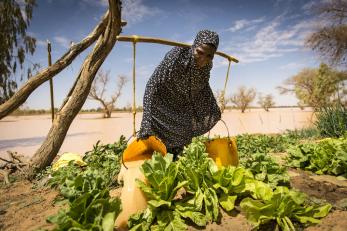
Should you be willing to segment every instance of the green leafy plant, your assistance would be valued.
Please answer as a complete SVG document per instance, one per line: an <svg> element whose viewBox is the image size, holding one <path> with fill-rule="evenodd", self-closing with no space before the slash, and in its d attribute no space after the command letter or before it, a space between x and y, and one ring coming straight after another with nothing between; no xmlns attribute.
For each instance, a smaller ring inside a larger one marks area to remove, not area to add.
<svg viewBox="0 0 347 231"><path fill-rule="evenodd" d="M294 144L297 140L292 137L285 134L283 135L270 135L272 136L261 134L244 134L236 136L237 142L238 151L242 157L244 155L250 155L254 153L263 153L280 152L284 152L289 145Z"/></svg>
<svg viewBox="0 0 347 231"><path fill-rule="evenodd" d="M186 219L190 220L199 226L204 226L209 222L218 221L220 207L229 212L239 203L243 212L256 227L274 221L282 230L294 230L294 226L300 223L317 223L319 218L325 216L332 206L328 205L321 207L306 204L304 196L285 187L270 185L254 178L251 169L247 169L242 166L238 167L229 166L218 169L215 163L208 156L202 139L198 138L184 149L183 154L177 162L172 162L172 156L163 157L157 153L153 155L151 160L145 162L141 168L146 178L146 182L137 181L139 186L148 198L148 206L144 211L131 216L127 224L133 230L183 230L187 228Z"/></svg>
<svg viewBox="0 0 347 231"><path fill-rule="evenodd" d="M341 105L337 105L335 106L329 107L325 107L320 109L317 116L317 120L315 124L321 135L327 137L340 137L344 135L346 133L347 129L347 108Z"/></svg>
<svg viewBox="0 0 347 231"><path fill-rule="evenodd" d="M187 194L187 198L190 199L189 203L194 204L195 210L203 212L207 221L217 221L219 213L218 198L216 193L212 186L213 186L213 181L212 174L218 170L216 165L211 158L209 158L203 140L199 138L195 138L190 145L185 148L183 152L183 156L179 159L178 163L179 167L179 175L180 179L188 181L186 188Z"/></svg>
<svg viewBox="0 0 347 231"><path fill-rule="evenodd" d="M185 230L187 226L186 226L179 213L175 209L174 202L173 200L178 190L188 183L187 181L179 181L177 176L178 172L178 167L172 160L172 155L167 155L164 157L159 153L155 152L152 156L151 160L147 161L141 166L141 170L146 178L147 179L147 183L137 180L135 181L139 187L145 194L148 201L148 208L143 212L133 215L129 220L128 225L131 230L142 230L157 229L161 230L170 229L170 227L176 227L171 230Z"/></svg>
<svg viewBox="0 0 347 231"><path fill-rule="evenodd" d="M270 184L273 188L274 187L279 184L285 185L289 183L289 176L287 173L286 168L279 165L268 153L273 152L284 152L282 151L294 141L290 137L284 136L251 135L245 134L247 135L237 136L237 144L240 160L240 165L250 170L255 177L255 179L263 181Z"/></svg>
<svg viewBox="0 0 347 231"><path fill-rule="evenodd" d="M269 184L273 188L278 185L285 185L289 184L289 176L285 167L280 166L275 160L268 155L263 153L253 153L252 155L248 155L247 158L241 158L241 165L250 170L253 174L256 180L259 180Z"/></svg>
<svg viewBox="0 0 347 231"><path fill-rule="evenodd" d="M248 220L254 224L257 229L262 225L266 224L270 222L275 222L276 226L275 230L278 230L279 226L282 230L296 230L293 223L294 221L302 224L319 223L319 219L327 215L332 206L329 204L322 206L313 206L305 205L305 194L291 190L283 186L279 186L273 193L266 192L267 198L258 199L246 198L242 200L240 204L241 210L246 216Z"/></svg>
<svg viewBox="0 0 347 231"><path fill-rule="evenodd" d="M295 141L298 141L304 139L315 139L320 138L320 133L318 129L314 126L315 127L301 128L303 129L286 130L286 132L281 136L285 136L289 138L288 139ZM294 142L293 143L290 144L294 144Z"/></svg>
<svg viewBox="0 0 347 231"><path fill-rule="evenodd" d="M294 145L287 149L288 156L286 159L287 165L291 167L300 168L304 169L304 168L310 164L310 159L313 153L314 153L315 145L314 143L306 143L302 144Z"/></svg>
<svg viewBox="0 0 347 231"><path fill-rule="evenodd" d="M287 164L290 166L310 170L318 174L342 175L347 173L347 138L342 137L337 139L329 138L324 139L316 143L307 143L294 146L288 149L288 153Z"/></svg>
<svg viewBox="0 0 347 231"><path fill-rule="evenodd" d="M85 193L72 202L68 210L60 210L57 215L52 216L47 219L49 222L57 224L57 227L53 230L106 230L110 231L114 230L114 223L116 218L121 211L121 202L119 198L110 199L108 189L103 189L105 190L89 192Z"/></svg>
<svg viewBox="0 0 347 231"><path fill-rule="evenodd" d="M115 183L115 178L119 172L120 168L120 156L126 147L126 143L125 139L122 135L117 143L105 145L99 145L98 141L92 151L86 153L83 159L88 165L82 169L71 162L66 166L60 168L56 171L51 172L52 176L47 184L53 187L57 187L62 195L69 200L69 208L66 210L60 210L57 215L51 216L46 220L57 225L55 230L113 230L115 220L121 210L121 203L119 199L111 199L109 193L109 188Z"/></svg>
<svg viewBox="0 0 347 231"><path fill-rule="evenodd" d="M253 176L251 172L241 167L229 166L225 168L224 167L219 170L213 174L214 183L212 187L216 190L218 197L220 206L225 210L229 212L234 209L236 198L243 193L248 189L247 182L248 179L253 179Z"/></svg>

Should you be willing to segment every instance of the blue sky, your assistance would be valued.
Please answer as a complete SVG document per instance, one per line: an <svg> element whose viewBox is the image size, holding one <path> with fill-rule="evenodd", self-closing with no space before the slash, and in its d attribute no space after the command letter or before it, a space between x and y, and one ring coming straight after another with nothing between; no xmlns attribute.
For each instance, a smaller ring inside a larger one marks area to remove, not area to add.
<svg viewBox="0 0 347 231"><path fill-rule="evenodd" d="M123 2L122 18L129 23L123 30L122 35L138 35L168 39L181 42L192 43L197 32L202 29L209 29L217 32L220 37L220 43L219 50L238 58L240 63L231 65L230 76L226 92L227 96L235 93L236 89L241 86L252 87L262 94L272 94L275 99L276 105L296 105L297 99L292 95L279 95L276 87L280 85L288 78L298 73L304 67L318 67L320 63L319 56L304 46L304 39L321 20L312 15L311 6L319 1L305 0L207 0L180 0L174 1L128 0ZM37 48L34 56L27 56L30 62L40 63L42 67L47 67L46 39L52 42L52 58L53 62L63 55L67 50L71 42L77 43L90 33L108 8L107 0L37 0L38 7L34 8L33 19L27 31L37 39ZM116 78L119 74L128 76L129 80L116 106L120 107L128 105L132 102L132 44L118 41L101 68L106 71L110 69L111 79L107 92L109 96L116 85ZM137 98L137 104L141 105L146 82L165 54L172 47L156 44L138 43L137 48ZM78 73L82 62L92 49L88 49L78 56L70 66L54 77L55 105L59 107L72 85ZM24 106L36 109L46 109L50 108L49 86L48 82L37 89L28 99ZM227 61L219 56L215 56L210 82L213 91L223 88L227 69ZM99 107L99 103L88 99L84 105L85 109Z"/></svg>

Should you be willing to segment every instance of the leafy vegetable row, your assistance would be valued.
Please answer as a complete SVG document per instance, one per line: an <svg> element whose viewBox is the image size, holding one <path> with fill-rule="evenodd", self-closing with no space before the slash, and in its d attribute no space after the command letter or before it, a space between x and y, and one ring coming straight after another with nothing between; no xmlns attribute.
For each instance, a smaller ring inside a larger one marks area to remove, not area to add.
<svg viewBox="0 0 347 231"><path fill-rule="evenodd" d="M99 145L99 141L94 147L93 150L87 153L83 159L87 164L86 168L82 169L70 162L68 166L59 169L51 173L52 177L48 182L50 186L58 188L63 196L69 201L69 205L67 209L60 210L57 215L51 216L46 220L57 225L55 230L113 230L115 220L121 210L121 202L119 198L110 198L109 191L110 186L116 182L116 177L120 170L120 155L126 147L125 137L121 136L119 141L113 144L103 145Z"/></svg>
<svg viewBox="0 0 347 231"><path fill-rule="evenodd" d="M288 154L287 162L288 166L305 169L312 171L319 174L343 175L347 176L347 137L343 137L339 138L327 138L322 140L317 143L306 143L292 146L287 150Z"/></svg>
<svg viewBox="0 0 347 231"><path fill-rule="evenodd" d="M177 162L172 162L172 155L164 157L157 153L153 155L151 160L147 161L142 165L141 170L146 177L147 182L136 181L138 185L146 195L148 199L148 206L146 210L132 216L128 223L130 230L183 230L187 229L186 220L189 220L199 226L205 227L208 222L218 221L220 214L220 207L227 211L235 209L235 203L240 203L241 210L256 227L273 221L283 230L295 230L294 224L299 223L303 224L318 223L320 218L326 216L332 205L317 206L305 204L305 195L282 186L278 186L274 190L267 184L254 178L252 172L242 167L230 167L218 169L205 151L205 146L201 140L195 138L192 143L184 149L183 157Z"/></svg>

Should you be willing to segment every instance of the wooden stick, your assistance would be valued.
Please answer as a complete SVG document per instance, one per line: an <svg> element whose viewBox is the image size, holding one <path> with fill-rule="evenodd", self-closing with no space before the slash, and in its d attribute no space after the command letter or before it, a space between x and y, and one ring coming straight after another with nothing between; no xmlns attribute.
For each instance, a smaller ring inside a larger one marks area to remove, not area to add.
<svg viewBox="0 0 347 231"><path fill-rule="evenodd" d="M3 175L5 184L9 184L10 183L9 178L9 172L4 170L0 169L0 174L2 174Z"/></svg>
<svg viewBox="0 0 347 231"><path fill-rule="evenodd" d="M15 163L11 161L3 158L1 157L0 156L0 160L4 161L8 163Z"/></svg>
<svg viewBox="0 0 347 231"><path fill-rule="evenodd" d="M117 40L120 41L135 42L156 43L166 45L177 46L186 47L190 47L191 45L186 43L182 43L168 40L157 38L133 35L131 36L117 36ZM219 51L217 51L216 54L221 56L227 59L236 63L240 62L239 61L239 60L229 55Z"/></svg>

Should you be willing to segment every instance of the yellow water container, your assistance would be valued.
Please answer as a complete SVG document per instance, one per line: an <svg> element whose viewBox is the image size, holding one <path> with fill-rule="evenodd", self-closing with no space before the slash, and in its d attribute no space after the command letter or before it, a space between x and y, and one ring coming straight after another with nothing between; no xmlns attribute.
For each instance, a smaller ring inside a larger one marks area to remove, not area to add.
<svg viewBox="0 0 347 231"><path fill-rule="evenodd" d="M136 161L132 161L127 163L127 169L122 164L121 170L118 176L118 180L125 182L122 188L120 197L122 205L122 211L116 219L115 223L115 227L117 227L117 230L127 230L127 223L130 216L145 209L147 206L147 200L143 192L138 188L135 180L138 179L146 183L146 179L142 172L141 173L140 166L143 164L144 160L138 160Z"/></svg>
<svg viewBox="0 0 347 231"><path fill-rule="evenodd" d="M167 152L166 147L157 137L153 136L150 136L146 139L136 139L124 150L123 157L123 161L126 162L141 160L150 159L154 151L160 152L162 155L166 155Z"/></svg>
<svg viewBox="0 0 347 231"><path fill-rule="evenodd" d="M119 230L127 230L127 222L130 216L145 209L147 206L147 200L143 192L138 188L135 180L138 179L146 183L146 179L140 169L145 160L150 159L154 151L160 152L162 155L166 155L167 152L166 147L159 139L154 136L150 136L146 139L136 139L124 150L123 155L123 160L124 164L122 165L121 170L118 176L118 180L124 182L120 197L122 204L122 211L119 215L116 220L115 225Z"/></svg>
<svg viewBox="0 0 347 231"><path fill-rule="evenodd" d="M230 166L228 165L237 166L239 163L237 148L236 139L235 137L225 137L223 138L218 138L210 140L205 143L206 149L206 150L209 155L215 162L219 168L222 166Z"/></svg>

